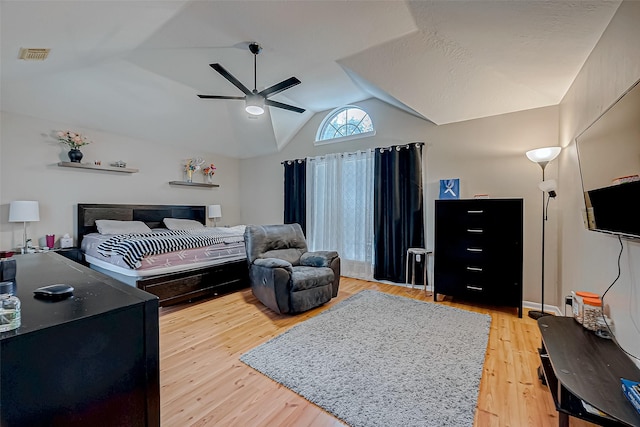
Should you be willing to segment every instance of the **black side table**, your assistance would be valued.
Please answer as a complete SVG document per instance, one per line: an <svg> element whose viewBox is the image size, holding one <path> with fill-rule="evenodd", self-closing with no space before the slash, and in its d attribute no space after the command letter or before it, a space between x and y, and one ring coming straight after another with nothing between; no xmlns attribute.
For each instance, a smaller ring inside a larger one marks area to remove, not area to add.
<svg viewBox="0 0 640 427"><path fill-rule="evenodd" d="M559 414L559 427L569 427L569 416L577 417L602 426L640 426L640 415L622 393L620 378L625 378L636 381L640 381L640 371L628 356L621 351L613 341L597 337L594 333L585 329L571 317L545 316L537 320L542 335L543 347L540 354L541 363L548 386ZM593 414L585 409L583 401L607 415Z"/></svg>

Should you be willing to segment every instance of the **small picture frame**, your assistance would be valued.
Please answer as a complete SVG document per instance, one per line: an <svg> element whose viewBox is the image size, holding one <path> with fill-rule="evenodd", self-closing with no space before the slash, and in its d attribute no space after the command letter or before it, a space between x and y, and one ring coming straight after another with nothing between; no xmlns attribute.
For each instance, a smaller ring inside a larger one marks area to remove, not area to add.
<svg viewBox="0 0 640 427"><path fill-rule="evenodd" d="M457 177L453 179L444 179L440 180L440 186L439 199L460 199L460 181Z"/></svg>

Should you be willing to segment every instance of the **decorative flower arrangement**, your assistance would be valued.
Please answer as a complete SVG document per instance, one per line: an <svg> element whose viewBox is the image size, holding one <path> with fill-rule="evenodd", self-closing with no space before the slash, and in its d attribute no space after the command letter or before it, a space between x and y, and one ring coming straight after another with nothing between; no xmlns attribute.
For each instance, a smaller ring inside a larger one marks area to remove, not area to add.
<svg viewBox="0 0 640 427"><path fill-rule="evenodd" d="M216 168L212 162L210 165L204 168L203 169L203 174L208 177L214 175Z"/></svg>
<svg viewBox="0 0 640 427"><path fill-rule="evenodd" d="M193 172L199 170L204 163L204 159L200 158L201 157L198 157L190 159L185 159L184 161L185 171L188 172Z"/></svg>
<svg viewBox="0 0 640 427"><path fill-rule="evenodd" d="M60 142L66 145L73 150L77 150L81 147L90 143L92 143L86 137L78 133L70 131L59 131L55 134Z"/></svg>
<svg viewBox="0 0 640 427"><path fill-rule="evenodd" d="M203 173L206 178L208 183L213 183L212 178L214 174L216 169L215 165L212 162L210 165L204 168L203 169Z"/></svg>
<svg viewBox="0 0 640 427"><path fill-rule="evenodd" d="M187 174L187 182L192 182L192 173L195 171L199 170L204 163L204 159L200 158L201 157L197 157L195 158L189 159L185 159L183 162L186 174Z"/></svg>

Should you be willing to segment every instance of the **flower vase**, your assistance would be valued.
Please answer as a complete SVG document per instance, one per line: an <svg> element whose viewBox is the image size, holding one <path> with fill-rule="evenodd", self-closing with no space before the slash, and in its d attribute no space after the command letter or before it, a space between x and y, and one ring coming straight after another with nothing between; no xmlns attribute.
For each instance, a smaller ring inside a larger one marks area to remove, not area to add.
<svg viewBox="0 0 640 427"><path fill-rule="evenodd" d="M212 184L213 183L212 174L207 174L207 182L208 184Z"/></svg>
<svg viewBox="0 0 640 427"><path fill-rule="evenodd" d="M192 175L193 171L189 169L186 171L187 177L187 182L191 183L192 181Z"/></svg>
<svg viewBox="0 0 640 427"><path fill-rule="evenodd" d="M83 158L83 155L81 151L77 149L72 149L68 152L68 156L71 162L78 163L80 163L82 158Z"/></svg>

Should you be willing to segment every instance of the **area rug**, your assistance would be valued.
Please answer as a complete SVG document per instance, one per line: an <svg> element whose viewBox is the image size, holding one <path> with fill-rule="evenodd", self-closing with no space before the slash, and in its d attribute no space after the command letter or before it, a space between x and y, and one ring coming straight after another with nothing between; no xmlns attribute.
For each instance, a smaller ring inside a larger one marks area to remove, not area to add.
<svg viewBox="0 0 640 427"><path fill-rule="evenodd" d="M387 294L365 289L329 309L242 355L240 360L319 406L353 427L385 426L472 426L491 321L490 316L450 307Z"/></svg>

